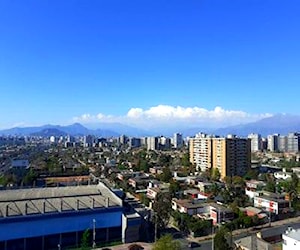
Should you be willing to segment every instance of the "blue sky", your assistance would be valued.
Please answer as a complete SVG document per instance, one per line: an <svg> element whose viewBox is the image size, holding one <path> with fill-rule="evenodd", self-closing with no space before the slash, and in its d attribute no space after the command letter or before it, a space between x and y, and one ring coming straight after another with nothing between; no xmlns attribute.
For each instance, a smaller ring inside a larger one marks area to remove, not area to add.
<svg viewBox="0 0 300 250"><path fill-rule="evenodd" d="M68 0L61 1L1 0L0 5L0 129L16 125L67 124L76 121L87 123L103 121L116 121L139 125L145 118L149 122L164 119L168 122L180 121L189 122L203 122L210 119L214 122L230 124L254 120L276 113L284 113L299 114L300 66L300 2L296 0L285 1L273 0L199 0L183 1L143 0L130 1Z"/></svg>

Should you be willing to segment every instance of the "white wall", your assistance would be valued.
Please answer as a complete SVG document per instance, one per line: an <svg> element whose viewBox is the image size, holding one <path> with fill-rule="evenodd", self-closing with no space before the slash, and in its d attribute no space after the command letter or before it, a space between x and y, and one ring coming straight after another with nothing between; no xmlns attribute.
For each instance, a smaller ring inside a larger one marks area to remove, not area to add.
<svg viewBox="0 0 300 250"><path fill-rule="evenodd" d="M291 238L288 236L284 234L282 235L283 241L282 247L283 246L282 250L299 250L300 248L300 242L296 240Z"/></svg>

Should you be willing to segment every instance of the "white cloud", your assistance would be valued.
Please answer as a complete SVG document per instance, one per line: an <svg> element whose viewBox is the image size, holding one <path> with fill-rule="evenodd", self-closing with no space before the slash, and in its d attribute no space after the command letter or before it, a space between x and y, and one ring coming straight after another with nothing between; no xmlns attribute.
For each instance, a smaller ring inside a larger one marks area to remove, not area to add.
<svg viewBox="0 0 300 250"><path fill-rule="evenodd" d="M127 116L127 117L132 118L134 119L139 118L142 116L143 116L143 111L144 113L143 109L139 108L132 108L128 111Z"/></svg>
<svg viewBox="0 0 300 250"><path fill-rule="evenodd" d="M163 105L159 105L144 109L136 107L130 109L124 116L117 116L107 115L100 113L96 115L84 114L78 117L74 117L73 120L77 122L87 123L104 122L117 122L139 126L147 127L149 128L159 126L170 126L176 124L183 124L188 125L191 127L196 126L217 127L240 124L255 121L264 118L272 116L270 113L260 114L252 114L238 110L227 110L219 106L218 106L211 110L200 107L187 107Z"/></svg>

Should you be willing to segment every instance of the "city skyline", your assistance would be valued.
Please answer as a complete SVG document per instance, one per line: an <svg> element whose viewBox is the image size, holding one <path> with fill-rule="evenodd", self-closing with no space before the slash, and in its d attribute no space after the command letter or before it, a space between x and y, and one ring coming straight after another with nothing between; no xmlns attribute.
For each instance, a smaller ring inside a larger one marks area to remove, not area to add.
<svg viewBox="0 0 300 250"><path fill-rule="evenodd" d="M0 112L1 118L0 129L21 126L52 124L70 124L76 122L91 124L99 122L119 122L142 127L160 124L166 126L175 122L195 123L200 126L204 124L214 127L221 124L226 126L255 121L280 113L288 113L298 115L299 69L300 37L297 31L300 23L299 11L300 5L296 0L285 3L278 1L205 1L179 1L148 1L144 2L98 1L53 2L49 3L38 1L0 1L0 91L3 95L0 99Z"/></svg>

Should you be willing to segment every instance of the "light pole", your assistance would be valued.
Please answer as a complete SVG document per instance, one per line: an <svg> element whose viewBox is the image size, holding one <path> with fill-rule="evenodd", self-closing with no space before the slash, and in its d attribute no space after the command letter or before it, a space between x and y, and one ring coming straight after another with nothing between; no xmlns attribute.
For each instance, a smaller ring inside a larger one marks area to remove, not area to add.
<svg viewBox="0 0 300 250"><path fill-rule="evenodd" d="M96 221L97 220L93 219L93 243L92 247L95 248L96 246L96 241L95 243L96 235Z"/></svg>
<svg viewBox="0 0 300 250"><path fill-rule="evenodd" d="M154 236L155 239L155 243L157 240L157 216L156 212L154 212L155 224L155 238Z"/></svg>
<svg viewBox="0 0 300 250"><path fill-rule="evenodd" d="M214 239L213 235L214 231L213 222L212 225L212 250L214 250Z"/></svg>

